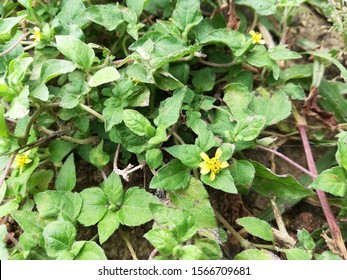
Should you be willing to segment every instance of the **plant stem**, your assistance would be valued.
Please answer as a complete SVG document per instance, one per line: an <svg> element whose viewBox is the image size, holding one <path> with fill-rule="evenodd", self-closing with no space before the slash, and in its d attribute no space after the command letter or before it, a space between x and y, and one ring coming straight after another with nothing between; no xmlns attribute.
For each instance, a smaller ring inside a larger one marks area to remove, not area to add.
<svg viewBox="0 0 347 280"><path fill-rule="evenodd" d="M11 157L10 157L4 170L0 178L0 188L1 188L9 171L12 164L17 154L17 152L14 152Z"/></svg>
<svg viewBox="0 0 347 280"><path fill-rule="evenodd" d="M316 175L315 175L310 171L300 165L294 161L283 154L277 151L263 146L257 145L256 147L263 150L267 151L276 155L280 157L298 169L304 173L312 177L312 178L316 178Z"/></svg>
<svg viewBox="0 0 347 280"><path fill-rule="evenodd" d="M22 144L21 142L22 145L26 145L28 140L31 128L33 124L39 116L43 111L43 108L41 107L36 110L29 120L28 124L27 124L24 136L22 140L21 139Z"/></svg>
<svg viewBox="0 0 347 280"><path fill-rule="evenodd" d="M104 116L100 114L91 108L86 105L82 104L79 104L81 108L94 116L104 122Z"/></svg>
<svg viewBox="0 0 347 280"><path fill-rule="evenodd" d="M320 202L322 208L329 227L330 232L332 237L335 242L337 247L340 251L344 259L347 260L347 253L343 238L341 232L334 215L332 211L326 196L325 192L320 190L316 190L316 192ZM306 131L306 121L298 122L297 123L297 127L299 131L302 141L308 165L310 172L314 175L313 179L317 177L318 173L310 146Z"/></svg>
<svg viewBox="0 0 347 280"><path fill-rule="evenodd" d="M122 230L119 230L120 235L125 242L128 248L133 259L134 260L138 260L138 259L134 250L130 242Z"/></svg>
<svg viewBox="0 0 347 280"><path fill-rule="evenodd" d="M240 244L243 248L248 249L251 247L252 247L252 243L245 239L229 224L221 215L218 211L214 210L215 215L218 221L221 222L230 233Z"/></svg>
<svg viewBox="0 0 347 280"><path fill-rule="evenodd" d="M153 259L157 253L159 251L156 249L154 249L149 256L148 260L153 260Z"/></svg>
<svg viewBox="0 0 347 280"><path fill-rule="evenodd" d="M175 139L177 139L177 141L181 144L185 144L184 140L182 139L174 129L172 129L171 132Z"/></svg>

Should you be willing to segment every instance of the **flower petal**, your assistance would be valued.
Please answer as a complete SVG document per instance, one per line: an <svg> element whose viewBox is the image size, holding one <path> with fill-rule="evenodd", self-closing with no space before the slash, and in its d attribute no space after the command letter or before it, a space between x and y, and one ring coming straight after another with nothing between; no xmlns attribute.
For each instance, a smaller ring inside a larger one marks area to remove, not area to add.
<svg viewBox="0 0 347 280"><path fill-rule="evenodd" d="M32 162L32 160L28 158L25 158L25 164Z"/></svg>
<svg viewBox="0 0 347 280"><path fill-rule="evenodd" d="M252 29L249 33L252 37L257 33L253 30Z"/></svg>
<svg viewBox="0 0 347 280"><path fill-rule="evenodd" d="M205 162L203 162L199 164L200 169L201 167L200 173L204 175L210 172L210 168L208 164Z"/></svg>
<svg viewBox="0 0 347 280"><path fill-rule="evenodd" d="M229 165L227 161L222 161L224 162L221 162L220 168L225 168L229 166Z"/></svg>
<svg viewBox="0 0 347 280"><path fill-rule="evenodd" d="M222 154L222 151L219 147L216 151L215 156L216 159L219 159Z"/></svg>
<svg viewBox="0 0 347 280"><path fill-rule="evenodd" d="M213 172L211 172L210 176L210 180L213 181L215 180L215 173Z"/></svg>
<svg viewBox="0 0 347 280"><path fill-rule="evenodd" d="M259 39L259 44L265 44L266 43L265 40L261 39L260 41Z"/></svg>
<svg viewBox="0 0 347 280"><path fill-rule="evenodd" d="M210 159L208 155L206 153L202 152L201 151L200 155L203 159L205 161L209 161Z"/></svg>

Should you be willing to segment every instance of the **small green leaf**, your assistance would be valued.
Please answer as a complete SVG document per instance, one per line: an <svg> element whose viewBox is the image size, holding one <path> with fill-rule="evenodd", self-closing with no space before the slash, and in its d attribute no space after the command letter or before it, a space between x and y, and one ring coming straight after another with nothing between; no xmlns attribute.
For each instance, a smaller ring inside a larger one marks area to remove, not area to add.
<svg viewBox="0 0 347 280"><path fill-rule="evenodd" d="M0 42L3 43L4 41L8 41L11 37L11 30L26 16L20 16L18 17L12 17L4 18L0 19Z"/></svg>
<svg viewBox="0 0 347 280"><path fill-rule="evenodd" d="M145 156L146 158L146 162L151 169L153 170L161 166L163 159L163 155L161 150L157 148L152 148L154 149L148 149Z"/></svg>
<svg viewBox="0 0 347 280"><path fill-rule="evenodd" d="M347 188L346 173L345 169L339 166L329 169L325 170L320 174L318 176L315 181L310 185L314 189L318 189L332 194L338 196L343 197L345 196L347 192Z"/></svg>
<svg viewBox="0 0 347 280"><path fill-rule="evenodd" d="M24 210L16 210L11 212L11 215L23 230L32 236L39 242L43 239L42 234L43 228L39 220L39 216L37 212L28 211Z"/></svg>
<svg viewBox="0 0 347 280"><path fill-rule="evenodd" d="M252 8L257 14L264 16L268 16L276 13L277 7L277 1L275 0L265 0L261 1L253 0L236 0L235 3L239 5L245 5Z"/></svg>
<svg viewBox="0 0 347 280"><path fill-rule="evenodd" d="M279 257L275 255L271 252L266 250L250 249L248 250L243 251L234 257L234 260L279 260Z"/></svg>
<svg viewBox="0 0 347 280"><path fill-rule="evenodd" d="M216 76L214 71L210 68L205 67L193 73L193 77L192 82L196 92L200 93L212 90L215 84L215 80Z"/></svg>
<svg viewBox="0 0 347 280"><path fill-rule="evenodd" d="M283 92L279 91L272 95L272 97L263 95L261 96L254 96L250 104L249 109L255 113L256 115L260 115L266 117L266 125L271 125L277 123L282 120L286 119L290 114L292 105L287 96Z"/></svg>
<svg viewBox="0 0 347 280"><path fill-rule="evenodd" d="M57 163L63 160L63 159L66 155L72 151L75 146L73 143L58 139L51 142L49 146L50 158L50 159L53 163Z"/></svg>
<svg viewBox="0 0 347 280"><path fill-rule="evenodd" d="M72 248L72 252L75 248L78 249L78 253L74 259L75 260L107 260L107 258L102 248L97 244L93 241L78 241L73 244Z"/></svg>
<svg viewBox="0 0 347 280"><path fill-rule="evenodd" d="M7 112L7 116L15 120L23 118L29 114L29 98L28 100L29 93L29 89L28 85L26 85L18 96L13 99L10 105L10 109Z"/></svg>
<svg viewBox="0 0 347 280"><path fill-rule="evenodd" d="M210 186L216 189L219 189L225 192L230 193L237 193L237 190L234 183L234 180L230 173L228 169L223 169L218 173L217 173L213 182L210 178L210 174L202 175L201 176L201 181L205 184Z"/></svg>
<svg viewBox="0 0 347 280"><path fill-rule="evenodd" d="M51 257L56 257L65 251L68 251L71 247L76 237L76 229L72 223L67 221L55 221L50 223L44 228L43 235L45 242L45 247L47 254Z"/></svg>
<svg viewBox="0 0 347 280"><path fill-rule="evenodd" d="M84 18L98 24L103 26L109 31L115 30L124 20L123 19L121 9L117 5L111 4L107 4L109 5L93 5L86 9L85 13L84 14Z"/></svg>
<svg viewBox="0 0 347 280"><path fill-rule="evenodd" d="M33 63L34 59L25 53L26 54L24 54L17 58L12 60L9 65L8 70L7 78L10 85L10 86L15 87L22 82L23 78L24 79L28 69L31 64Z"/></svg>
<svg viewBox="0 0 347 280"><path fill-rule="evenodd" d="M306 229L301 229L303 230L298 230L297 236L300 244L306 250L313 250L315 247L315 243L313 239L309 233Z"/></svg>
<svg viewBox="0 0 347 280"><path fill-rule="evenodd" d="M208 228L213 229L217 227L213 209L210 203L208 194L201 181L196 179L192 177L188 187L183 189L172 191L170 192L169 197L173 204L178 207L185 210L192 215L195 219L196 225L199 230Z"/></svg>
<svg viewBox="0 0 347 280"><path fill-rule="evenodd" d="M102 113L104 117L105 121L105 130L106 132L111 130L113 126L118 124L122 122L123 120L123 108L120 106L114 107L106 106L103 111Z"/></svg>
<svg viewBox="0 0 347 280"><path fill-rule="evenodd" d="M347 146L346 142L341 139L338 139L337 145L338 147L336 154L336 160L338 164L346 170L347 170Z"/></svg>
<svg viewBox="0 0 347 280"><path fill-rule="evenodd" d="M252 185L253 180L255 175L255 169L253 165L248 161L244 160L234 160L232 165L230 167L230 172L235 181L235 184L239 192L242 193L248 194L249 191Z"/></svg>
<svg viewBox="0 0 347 280"><path fill-rule="evenodd" d="M55 188L58 190L72 191L74 188L76 184L76 170L74 160L74 156L75 155L71 154L64 163L61 168L57 176L55 183Z"/></svg>
<svg viewBox="0 0 347 280"><path fill-rule="evenodd" d="M120 210L118 212L118 217L121 224L129 226L137 226L145 223L151 220L152 216L149 207L150 203L156 204L160 203L159 199L143 189L141 189L134 187L127 190L125 194L123 203Z"/></svg>
<svg viewBox="0 0 347 280"><path fill-rule="evenodd" d="M48 191L37 193L34 197L35 202L38 211L41 218L49 219L50 218L57 218L61 216L66 219L72 222L76 221L76 220L80 213L82 206L82 199L80 194L71 192L47 190Z"/></svg>
<svg viewBox="0 0 347 280"><path fill-rule="evenodd" d="M254 217L244 217L236 220L237 223L243 227L247 232L264 240L273 242L274 238L271 227L267 222Z"/></svg>
<svg viewBox="0 0 347 280"><path fill-rule="evenodd" d="M245 85L237 83L232 83L224 87L224 94L223 101L225 102L232 113L236 118L240 115L247 111L249 103L250 103L251 99L251 94L247 87Z"/></svg>
<svg viewBox="0 0 347 280"><path fill-rule="evenodd" d="M213 147L217 145L217 144L216 140L212 131L208 130L206 130L206 133L202 133L198 134L198 136L195 141L195 145L199 147L203 152L207 152L208 151Z"/></svg>
<svg viewBox="0 0 347 280"><path fill-rule="evenodd" d="M312 258L312 254L304 250L297 248L294 248L290 249L285 249L284 252L287 258L287 260L311 260Z"/></svg>
<svg viewBox="0 0 347 280"><path fill-rule="evenodd" d="M80 194L82 198L83 202L81 211L78 217L78 221L85 226L93 225L100 221L103 217L107 211L107 202L108 204L107 198L103 191L100 188L94 187L88 188L83 190Z"/></svg>
<svg viewBox="0 0 347 280"><path fill-rule="evenodd" d="M41 100L44 101L48 101L49 96L49 92L48 88L45 84L41 84L30 92L30 96Z"/></svg>
<svg viewBox="0 0 347 280"><path fill-rule="evenodd" d="M3 203L0 207L0 217L3 217L9 214L10 214L10 212L18 209L19 207L19 203L14 199L6 201L4 204Z"/></svg>
<svg viewBox="0 0 347 280"><path fill-rule="evenodd" d="M168 255L172 254L173 250L178 244L178 243L170 230L166 229L162 229L158 228L159 229L153 229L147 232L144 236L161 254L165 256L170 256Z"/></svg>
<svg viewBox="0 0 347 280"><path fill-rule="evenodd" d="M41 69L40 78L41 83L46 83L50 80L60 75L74 71L76 67L75 64L69 61L65 60L53 59L49 59L51 60L46 60L42 65Z"/></svg>
<svg viewBox="0 0 347 280"><path fill-rule="evenodd" d="M177 240L181 243L186 241L193 237L197 231L195 224L195 219L186 212L181 210L168 207L161 204L151 204L150 208L153 218L160 228L169 228Z"/></svg>
<svg viewBox="0 0 347 280"><path fill-rule="evenodd" d="M214 240L208 239L200 239L196 241L195 241L194 245L198 247L201 252L203 253L203 257L200 259L209 260L221 260L223 254L219 244Z"/></svg>
<svg viewBox="0 0 347 280"><path fill-rule="evenodd" d="M134 110L130 109L126 109L123 113L123 119L126 126L134 133L139 136L142 136L146 135L146 127L152 127L150 123L146 117L145 117L140 113Z"/></svg>
<svg viewBox="0 0 347 280"><path fill-rule="evenodd" d="M116 205L121 203L123 199L124 193L124 191L120 177L116 173L112 172L109 176L104 183L103 188L103 190L107 197L108 201Z"/></svg>
<svg viewBox="0 0 347 280"><path fill-rule="evenodd" d="M73 94L70 93L63 96L60 102L60 106L63 108L68 109L76 108L75 107L79 105L80 99L79 95Z"/></svg>
<svg viewBox="0 0 347 280"><path fill-rule="evenodd" d="M158 117L154 120L155 125L159 126L161 125L165 127L165 128L169 127L175 123L176 123L179 117L179 113L181 108L184 97L184 93L185 89L183 87L183 89L175 91L173 97L168 98L161 102L159 109L159 113Z"/></svg>
<svg viewBox="0 0 347 280"><path fill-rule="evenodd" d="M103 139L98 145L98 146L90 150L90 162L97 167L100 168L104 167L110 160L110 156L105 152L103 150Z"/></svg>
<svg viewBox="0 0 347 280"><path fill-rule="evenodd" d="M330 251L325 251L322 254L316 255L315 254L316 260L343 260L342 258L336 255Z"/></svg>
<svg viewBox="0 0 347 280"><path fill-rule="evenodd" d="M99 222L97 227L98 227L99 240L100 244L102 244L119 228L120 224L117 213L109 210Z"/></svg>
<svg viewBox="0 0 347 280"><path fill-rule="evenodd" d="M313 64L311 63L307 64L301 64L295 65L291 67L287 68L283 71L281 73L281 79L285 81L287 81L293 79L300 79L304 78L311 77L313 73Z"/></svg>
<svg viewBox="0 0 347 280"><path fill-rule="evenodd" d="M90 68L93 63L95 55L94 50L89 46L80 40L75 38L76 37L59 35L60 36L56 36L57 47L60 52L68 58L77 64L80 68L85 69Z"/></svg>
<svg viewBox="0 0 347 280"><path fill-rule="evenodd" d="M274 60L283 60L281 61L297 59L301 58L301 55L288 49L287 49L285 45L279 45L274 48L270 50L269 51L269 57Z"/></svg>
<svg viewBox="0 0 347 280"><path fill-rule="evenodd" d="M292 99L302 100L305 98L305 94L304 89L300 86L302 85L291 83L286 83L281 89L280 87L280 91L282 91Z"/></svg>
<svg viewBox="0 0 347 280"><path fill-rule="evenodd" d="M314 194L311 190L307 189L300 184L295 178L290 175L277 175L272 172L268 169L259 163L252 161L252 163L256 171L252 186L255 191L265 196L274 196L278 197L292 199L297 198L301 198Z"/></svg>
<svg viewBox="0 0 347 280"><path fill-rule="evenodd" d="M266 123L266 120L264 116L255 115L251 116L251 115L246 116L246 115L238 120L237 119L237 124L234 130L235 137L235 141L251 141L258 137L264 127Z"/></svg>
<svg viewBox="0 0 347 280"><path fill-rule="evenodd" d="M118 80L120 78L120 74L119 73L115 67L109 66L110 67L105 67L96 72L91 78L88 83L89 86L92 87L96 87L100 85Z"/></svg>
<svg viewBox="0 0 347 280"><path fill-rule="evenodd" d="M197 168L202 161L203 161L200 155L202 151L200 148L194 145L187 144L183 144L181 145L177 145L170 147L167 148L166 151L173 156L178 159L185 165L190 168Z"/></svg>
<svg viewBox="0 0 347 280"><path fill-rule="evenodd" d="M4 242L6 237L7 231L6 225L2 224L1 226L0 224L0 260L7 260L9 255L6 246L5 242Z"/></svg>
<svg viewBox="0 0 347 280"><path fill-rule="evenodd" d="M170 190L170 191L185 188L189 183L191 175L190 174L190 169L184 165L178 160L173 160L161 168L159 170L156 176L153 177L150 183L150 188Z"/></svg>

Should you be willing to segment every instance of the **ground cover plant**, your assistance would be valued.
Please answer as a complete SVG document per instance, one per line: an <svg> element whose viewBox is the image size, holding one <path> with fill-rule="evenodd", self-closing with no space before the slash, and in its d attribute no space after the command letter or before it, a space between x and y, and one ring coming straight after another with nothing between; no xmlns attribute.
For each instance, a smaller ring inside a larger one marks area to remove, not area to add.
<svg viewBox="0 0 347 280"><path fill-rule="evenodd" d="M0 3L0 244L0 259L164 259L184 260L221 259L250 260L258 259L319 260L346 259L347 167L347 118L345 50L347 26L345 1L299 0L130 0L122 1L62 0L5 0ZM305 32L303 14L310 14L322 20ZM335 34L334 44L328 45L330 34ZM311 223L304 223L311 216Z"/></svg>

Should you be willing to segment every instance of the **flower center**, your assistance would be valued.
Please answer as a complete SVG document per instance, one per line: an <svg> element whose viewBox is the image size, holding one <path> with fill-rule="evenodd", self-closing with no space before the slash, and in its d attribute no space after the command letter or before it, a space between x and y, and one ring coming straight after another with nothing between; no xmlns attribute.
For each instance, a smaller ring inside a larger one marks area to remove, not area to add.
<svg viewBox="0 0 347 280"><path fill-rule="evenodd" d="M17 155L16 161L19 167L23 167L26 163L26 161L27 157L25 156L24 156L19 155L18 157Z"/></svg>
<svg viewBox="0 0 347 280"><path fill-rule="evenodd" d="M208 163L210 168L213 173L219 173L219 171L221 167L221 162L220 160L216 158L211 158L213 159L210 159Z"/></svg>
<svg viewBox="0 0 347 280"><path fill-rule="evenodd" d="M262 34L258 33L260 32L255 32L255 34L253 36L253 40L257 42L258 43L262 38Z"/></svg>

